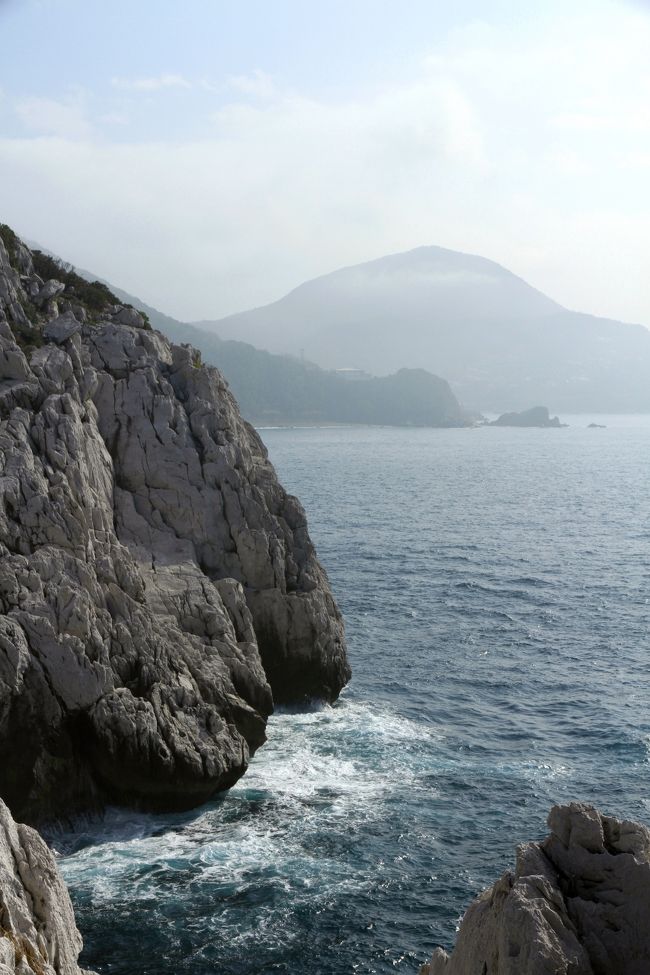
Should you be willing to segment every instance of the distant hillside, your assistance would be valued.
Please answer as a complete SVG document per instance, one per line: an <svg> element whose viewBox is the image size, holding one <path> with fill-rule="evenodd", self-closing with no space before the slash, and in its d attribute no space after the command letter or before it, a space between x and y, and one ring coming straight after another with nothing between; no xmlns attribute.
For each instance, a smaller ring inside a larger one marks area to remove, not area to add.
<svg viewBox="0 0 650 975"><path fill-rule="evenodd" d="M215 335L167 316L126 292L111 286L117 297L147 314L152 325L176 342L189 342L201 352L205 362L216 365L226 377L245 417L258 424L309 423L329 422L427 426L457 426L466 424L465 415L446 381L421 369L403 369L390 376L356 381L343 378L308 362L288 356L271 354L240 341L224 341ZM94 275L84 271L85 276L94 279Z"/></svg>
<svg viewBox="0 0 650 975"><path fill-rule="evenodd" d="M196 323L226 339L244 340L271 351L296 354L300 351L324 368L354 366L381 375L399 367L420 367L445 376L464 405L497 412L526 408L532 402L547 402L554 411L650 411L650 332L644 328L569 311L491 260L434 247L424 247L344 269L305 283L275 303L216 321Z"/></svg>

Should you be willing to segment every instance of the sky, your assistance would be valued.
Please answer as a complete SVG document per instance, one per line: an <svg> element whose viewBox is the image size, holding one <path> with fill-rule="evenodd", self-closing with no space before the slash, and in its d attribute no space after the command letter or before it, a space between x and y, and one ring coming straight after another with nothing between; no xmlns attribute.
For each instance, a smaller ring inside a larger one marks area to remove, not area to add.
<svg viewBox="0 0 650 975"><path fill-rule="evenodd" d="M303 281L343 266L428 244L484 255L500 263L569 308L650 325L650 2L626 0L493 0L401 0L228 0L0 0L0 222L181 320L213 319L275 300Z"/></svg>

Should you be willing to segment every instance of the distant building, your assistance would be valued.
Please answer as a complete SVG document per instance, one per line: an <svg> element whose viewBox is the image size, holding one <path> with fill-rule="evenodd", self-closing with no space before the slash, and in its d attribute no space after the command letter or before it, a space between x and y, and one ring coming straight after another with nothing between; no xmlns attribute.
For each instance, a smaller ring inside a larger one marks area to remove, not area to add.
<svg viewBox="0 0 650 975"><path fill-rule="evenodd" d="M335 374L346 380L368 380L373 378L371 375L363 370L353 367L344 367L335 370Z"/></svg>

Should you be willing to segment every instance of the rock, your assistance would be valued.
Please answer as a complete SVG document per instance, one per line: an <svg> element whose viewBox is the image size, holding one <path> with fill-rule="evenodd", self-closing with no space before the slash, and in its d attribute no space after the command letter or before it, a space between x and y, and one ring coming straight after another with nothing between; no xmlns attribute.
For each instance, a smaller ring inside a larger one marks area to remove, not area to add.
<svg viewBox="0 0 650 975"><path fill-rule="evenodd" d="M143 327L144 323L144 318L136 309L130 306L118 306L117 310L112 313L112 320L122 324L129 325L133 327Z"/></svg>
<svg viewBox="0 0 650 975"><path fill-rule="evenodd" d="M26 826L15 823L5 804L0 799L0 975L83 975L76 962L82 947L82 940L76 926L71 902L52 855L36 831Z"/></svg>
<svg viewBox="0 0 650 975"><path fill-rule="evenodd" d="M650 831L642 825L602 815L590 806L576 803L552 808L548 821L551 833L542 843L529 843L518 849L515 873L507 873L473 902L462 920L455 949L450 956L438 947L427 965L420 968L421 975L629 975L645 975L650 969L650 929L646 921L650 913Z"/></svg>
<svg viewBox="0 0 650 975"><path fill-rule="evenodd" d="M70 309L41 328L43 345L24 354L7 323L0 323L0 633L0 793L18 817L32 823L117 801L164 809L191 807L236 781L265 737L265 723L275 701L300 701L309 695L334 699L349 676L342 620L308 535L303 507L281 488L257 433L242 420L234 400L218 370L199 367L193 349L171 346L161 334L116 321L112 306L105 320L93 310L92 319L80 323Z"/></svg>
<svg viewBox="0 0 650 975"><path fill-rule="evenodd" d="M15 252L10 258L10 255L0 235L0 320L8 320L17 326L30 329L30 321L22 305L23 300L28 300L23 287L18 267Z"/></svg>
<svg viewBox="0 0 650 975"><path fill-rule="evenodd" d="M496 420L487 425L502 426L531 427L548 427L559 428L567 425L561 423L558 417L550 418L548 408L539 406L518 413L512 412L503 414Z"/></svg>
<svg viewBox="0 0 650 975"><path fill-rule="evenodd" d="M81 331L82 322L78 320L72 312L68 312L58 316L47 323L44 328L43 332L43 336L46 340L54 342L58 344L62 344L74 334Z"/></svg>
<svg viewBox="0 0 650 975"><path fill-rule="evenodd" d="M52 278L45 283L32 299L33 303L39 307L45 305L53 299L62 294L65 289L65 284Z"/></svg>

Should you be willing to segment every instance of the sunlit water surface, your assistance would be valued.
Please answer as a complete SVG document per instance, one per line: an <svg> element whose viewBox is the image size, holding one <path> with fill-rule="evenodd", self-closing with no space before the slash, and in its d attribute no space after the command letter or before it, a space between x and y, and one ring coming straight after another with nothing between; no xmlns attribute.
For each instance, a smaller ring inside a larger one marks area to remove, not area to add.
<svg viewBox="0 0 650 975"><path fill-rule="evenodd" d="M104 820L54 837L86 944L83 963L110 975L248 975L271 972L323 975L414 971L435 944L452 944L457 920L468 902L512 861L515 842L540 836L550 804L579 797L614 813L650 820L650 672L648 661L650 574L650 417L597 418L607 429L586 429L591 418L574 417L565 430L353 428L266 430L262 433L284 485L303 500L313 536L345 617L355 678L336 706L271 718L268 744L258 752L246 777L225 796L190 814L151 817L110 810Z"/></svg>

